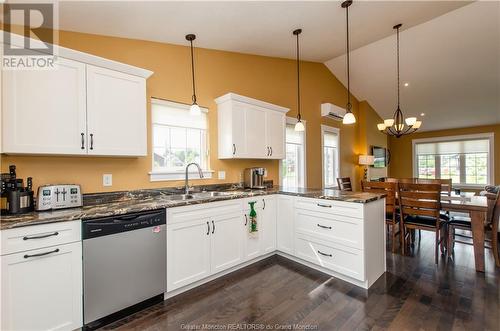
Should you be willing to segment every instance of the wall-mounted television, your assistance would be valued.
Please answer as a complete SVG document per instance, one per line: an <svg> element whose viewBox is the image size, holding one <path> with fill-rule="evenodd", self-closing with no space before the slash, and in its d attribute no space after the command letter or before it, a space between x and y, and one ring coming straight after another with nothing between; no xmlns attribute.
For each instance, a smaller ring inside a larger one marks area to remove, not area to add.
<svg viewBox="0 0 500 331"><path fill-rule="evenodd" d="M378 168L382 168L386 167L389 163L390 159L390 154L387 148L376 146L372 146L372 154L374 157L374 163L371 167Z"/></svg>

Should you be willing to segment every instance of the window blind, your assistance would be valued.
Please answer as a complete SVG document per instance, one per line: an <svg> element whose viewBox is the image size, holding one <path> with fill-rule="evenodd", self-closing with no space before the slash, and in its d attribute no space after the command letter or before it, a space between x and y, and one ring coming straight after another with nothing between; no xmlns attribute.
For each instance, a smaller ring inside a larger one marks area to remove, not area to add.
<svg viewBox="0 0 500 331"><path fill-rule="evenodd" d="M151 105L152 115L152 120L153 124L165 125L179 127L207 130L207 111L203 109L201 115L192 116L190 113L188 105L182 105L178 104L172 105L170 102L156 99L152 99Z"/></svg>
<svg viewBox="0 0 500 331"><path fill-rule="evenodd" d="M444 141L440 142L424 143L420 143L416 144L416 155L431 155L456 154L479 153L489 153L489 139L477 139L475 140Z"/></svg>

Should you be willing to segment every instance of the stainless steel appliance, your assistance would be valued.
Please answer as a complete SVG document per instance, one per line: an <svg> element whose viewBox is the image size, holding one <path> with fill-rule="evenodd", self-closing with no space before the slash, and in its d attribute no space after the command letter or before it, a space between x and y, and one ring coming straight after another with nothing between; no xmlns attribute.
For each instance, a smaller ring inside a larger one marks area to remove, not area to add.
<svg viewBox="0 0 500 331"><path fill-rule="evenodd" d="M257 167L255 168L248 168L244 169L244 187L247 188L259 189L263 189L265 188L264 181L264 175L266 171L266 169L261 167Z"/></svg>
<svg viewBox="0 0 500 331"><path fill-rule="evenodd" d="M38 188L37 200L37 204L36 209L39 211L68 208L77 207L82 206L83 201L82 196L81 189L80 185L74 184L59 184L57 185L43 185Z"/></svg>
<svg viewBox="0 0 500 331"><path fill-rule="evenodd" d="M0 179L0 214L4 215L28 213L34 210L34 193L32 189L33 184L31 176L27 178L26 187L24 184L23 179L17 178L15 165L9 165L9 173L2 173Z"/></svg>
<svg viewBox="0 0 500 331"><path fill-rule="evenodd" d="M119 216L88 220L82 220L83 253L84 329L89 330L97 328L128 315L145 307L163 300L163 295L166 290L166 214L164 209L152 211L133 213Z"/></svg>

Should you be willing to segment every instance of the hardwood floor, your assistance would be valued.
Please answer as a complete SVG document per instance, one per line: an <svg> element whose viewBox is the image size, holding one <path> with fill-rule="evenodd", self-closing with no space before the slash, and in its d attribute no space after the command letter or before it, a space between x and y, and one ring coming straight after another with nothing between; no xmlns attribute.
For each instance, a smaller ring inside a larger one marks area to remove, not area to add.
<svg viewBox="0 0 500 331"><path fill-rule="evenodd" d="M472 246L456 244L454 259L440 258L439 265L434 264L433 236L423 233L421 243L418 239L415 248L406 257L387 251L387 272L368 291L280 257L275 256L226 276L107 326L102 330L234 330L252 327L256 329L271 330L283 329L294 330L500 330L500 270L495 268L491 252L486 252L486 274L475 273Z"/></svg>

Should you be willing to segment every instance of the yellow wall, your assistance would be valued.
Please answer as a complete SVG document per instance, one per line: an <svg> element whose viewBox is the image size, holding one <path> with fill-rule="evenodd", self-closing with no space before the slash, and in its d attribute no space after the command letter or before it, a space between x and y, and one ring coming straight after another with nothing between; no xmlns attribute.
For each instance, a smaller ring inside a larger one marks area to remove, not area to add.
<svg viewBox="0 0 500 331"><path fill-rule="evenodd" d="M198 104L209 108L210 166L216 173L212 180L196 180L193 184L203 184L225 182L238 182L243 168L262 165L268 169L268 178L278 183L278 161L238 160L217 160L217 120L215 98L229 92L236 93L290 108L289 116L296 116L296 79L295 62L291 60L196 48L195 55ZM2 156L1 169L4 173L10 164L16 164L20 177L33 176L35 186L48 183L81 183L84 193L173 186L181 186L183 182L150 182L148 173L151 169L151 141L148 133L148 156L141 158L73 157L41 156ZM147 97L157 97L187 103L191 101L191 85L189 48L183 46L62 31L59 35L59 43L64 46L154 71L154 75L147 81ZM303 62L301 67L302 101L303 117L307 122L307 178L309 187L321 187L321 124L339 127L341 132L341 176L351 176L355 183L359 183L360 168L357 164L357 156L361 151L358 124L347 126L333 120L321 118L320 103L329 102L342 106L346 100L346 89L322 63ZM102 176L105 172L113 174L113 187L102 187ZM218 170L226 170L226 179L222 182L216 179ZM358 101L353 99L353 109L358 119ZM289 54L294 54L292 41ZM148 124L150 119L148 101Z"/></svg>
<svg viewBox="0 0 500 331"><path fill-rule="evenodd" d="M498 185L500 182L500 124L496 124L496 125L465 128L436 131L422 132L413 134L409 136L405 136L398 138L391 137L389 142L392 156L391 162L389 170L389 175L392 177L408 178L413 177L412 168L412 139L428 138L449 136L473 134L493 132L495 137L494 140L494 153L495 157L494 164L495 168L494 175L495 173L494 183Z"/></svg>

